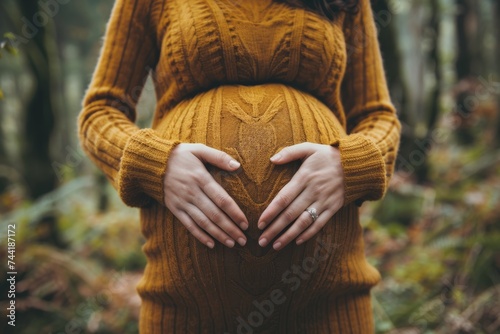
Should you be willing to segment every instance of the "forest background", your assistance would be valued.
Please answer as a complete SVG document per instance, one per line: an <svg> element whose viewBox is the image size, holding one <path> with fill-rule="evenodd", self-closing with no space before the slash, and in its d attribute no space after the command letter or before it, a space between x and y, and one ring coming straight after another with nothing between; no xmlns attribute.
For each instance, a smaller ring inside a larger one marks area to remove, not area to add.
<svg viewBox="0 0 500 334"><path fill-rule="evenodd" d="M403 126L401 146L389 192L383 201L366 203L361 207L367 257L382 272L383 280L372 292L377 333L500 333L500 89L500 0L378 0L372 2L389 86ZM81 101L96 63L106 24L113 4L113 0L0 0L0 244L1 264L0 283L1 333L136 333L140 301L134 289L145 264L137 210L125 207L102 175L83 155L76 137L76 119L81 107ZM16 273L16 327L9 326L6 319L9 305L8 259L13 259ZM138 125L149 126L156 101L149 80L140 101ZM15 254L9 239L9 225L15 225Z"/></svg>

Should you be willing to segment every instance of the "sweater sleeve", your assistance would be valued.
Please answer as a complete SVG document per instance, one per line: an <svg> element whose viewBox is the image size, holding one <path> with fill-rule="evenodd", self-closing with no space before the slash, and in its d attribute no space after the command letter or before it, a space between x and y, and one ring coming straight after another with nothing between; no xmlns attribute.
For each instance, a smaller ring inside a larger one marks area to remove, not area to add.
<svg viewBox="0 0 500 334"><path fill-rule="evenodd" d="M136 113L136 104L141 94L150 69L154 67L157 61L158 55L154 30L150 28L152 20L153 1L143 0L116 0L106 27L106 31L98 62L82 102L82 108L78 120L78 129L80 142L83 149L90 158L105 174L117 191L125 204L136 207L146 206L154 200L164 203L163 179L169 154L178 142L161 139L153 129L140 129L135 125Z"/></svg>
<svg viewBox="0 0 500 334"><path fill-rule="evenodd" d="M341 96L347 123L347 135L335 143L339 150L344 171L345 193L345 205L354 202L359 206L366 200L376 200L382 198L386 191L389 180L393 172L400 138L400 123L397 118L396 112L389 95L378 42L376 29L371 6L369 0L360 0L358 12L352 15L347 15L344 24L347 52L347 65L341 88Z"/></svg>

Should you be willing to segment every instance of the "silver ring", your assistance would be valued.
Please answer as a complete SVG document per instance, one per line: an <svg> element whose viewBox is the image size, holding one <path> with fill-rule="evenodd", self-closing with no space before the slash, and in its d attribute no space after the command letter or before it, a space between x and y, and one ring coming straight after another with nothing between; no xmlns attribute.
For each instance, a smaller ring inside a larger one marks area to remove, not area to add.
<svg viewBox="0 0 500 334"><path fill-rule="evenodd" d="M310 215L312 219L313 223L317 220L318 216L318 214L316 208L308 208L304 211L307 211Z"/></svg>

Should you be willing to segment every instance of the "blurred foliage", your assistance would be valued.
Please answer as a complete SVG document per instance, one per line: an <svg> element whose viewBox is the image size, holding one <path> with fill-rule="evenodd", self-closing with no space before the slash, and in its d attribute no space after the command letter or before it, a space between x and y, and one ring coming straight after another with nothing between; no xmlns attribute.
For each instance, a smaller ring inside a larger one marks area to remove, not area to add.
<svg viewBox="0 0 500 334"><path fill-rule="evenodd" d="M450 157L448 145L433 148L430 158L435 177L431 185L424 187L407 182L405 175L397 174L392 182L391 191L385 200L364 208L367 253L370 259L381 271L384 278L381 284L375 288L374 294L378 333L498 333L500 329L498 317L500 313L500 232L497 227L500 220L500 167L498 163L490 165L487 173L475 176L464 174L457 180L451 167L455 164L465 166L471 162L470 157L483 149L478 147L460 150ZM446 161L447 165L443 166L441 161Z"/></svg>
<svg viewBox="0 0 500 334"><path fill-rule="evenodd" d="M145 264L145 259L141 249L142 239L139 228L137 211L123 207L115 194L109 212L102 214L97 211L92 194L95 184L86 176L70 181L36 203L26 203L12 192L0 197L0 202L4 205L12 205L16 208L2 218L7 223L16 224L16 230L20 232L16 236L17 294L16 298L17 314L16 333L136 333L140 299L134 290ZM59 216L58 225L64 247L58 248L43 241L46 231L35 227L34 222L45 216L55 213ZM3 292L7 290L6 277L2 277L0 287ZM10 333L4 321L0 326L0 333ZM2 247L0 251L2 258L6 258L6 248L2 238Z"/></svg>

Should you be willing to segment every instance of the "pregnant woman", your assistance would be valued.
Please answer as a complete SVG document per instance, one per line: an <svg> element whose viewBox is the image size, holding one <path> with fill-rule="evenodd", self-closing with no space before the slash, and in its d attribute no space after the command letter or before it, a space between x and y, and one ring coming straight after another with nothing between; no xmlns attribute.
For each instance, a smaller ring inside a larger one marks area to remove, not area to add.
<svg viewBox="0 0 500 334"><path fill-rule="evenodd" d="M80 140L86 153L105 173L127 205L140 208L147 267L136 289L142 299L139 328L141 333L373 333L370 290L380 279L379 273L366 262L358 209L363 201L382 198L391 175L398 146L400 126L387 90L370 0L295 1L245 0L117 0L108 25L100 57L85 98L79 121ZM148 74L153 76L157 104L151 128L141 129L134 124L136 104Z"/></svg>

